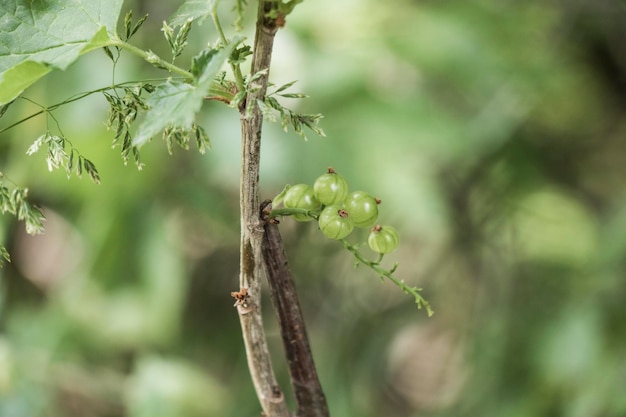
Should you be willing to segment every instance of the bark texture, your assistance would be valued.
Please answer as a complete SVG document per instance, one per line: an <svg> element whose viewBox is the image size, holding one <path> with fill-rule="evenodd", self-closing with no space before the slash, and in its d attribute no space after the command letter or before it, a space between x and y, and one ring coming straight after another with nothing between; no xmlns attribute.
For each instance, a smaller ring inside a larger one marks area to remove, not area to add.
<svg viewBox="0 0 626 417"><path fill-rule="evenodd" d="M270 287L272 301L278 318L293 389L297 404L297 417L329 417L329 413L326 400L318 376L311 351L304 320L301 310L292 273L289 268L283 242L277 225L271 222L266 222L262 248L267 270L267 276ZM268 207L263 207L262 212L269 212Z"/></svg>
<svg viewBox="0 0 626 417"><path fill-rule="evenodd" d="M273 371L263 325L261 310L261 300L260 281L264 268L261 250L263 227L259 217L259 196L258 198L260 148L263 117L256 100L264 98L266 92L274 38L277 28L275 21L266 17L267 13L275 2L260 0L254 44L251 74L266 70L265 74L256 80L240 109L241 113L242 143L242 158L240 186L241 239L240 250L240 287L246 291L244 299L238 300L237 305L248 363L253 383L264 413L268 417L286 417L290 416L283 394L277 382Z"/></svg>

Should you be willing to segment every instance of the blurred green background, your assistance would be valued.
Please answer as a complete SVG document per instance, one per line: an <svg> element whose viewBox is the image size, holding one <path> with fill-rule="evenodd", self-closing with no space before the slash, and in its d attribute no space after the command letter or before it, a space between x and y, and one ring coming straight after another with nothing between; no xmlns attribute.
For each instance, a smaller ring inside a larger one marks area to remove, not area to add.
<svg viewBox="0 0 626 417"><path fill-rule="evenodd" d="M421 287L437 313L431 318L416 309L412 299L365 268L354 269L350 254L322 236L313 224L281 223L322 382L334 417L509 416L626 417L626 7L622 1L533 0L524 2L489 0L426 1L322 0L301 3L277 36L271 78L278 85L298 79L295 89L312 97L289 105L302 112L322 113L326 139L310 134L307 141L266 123L262 155L262 198L272 198L288 183L310 183L330 165L346 177L353 190L363 189L383 199L381 221L401 230L401 248L388 258L399 263L398 276ZM179 150L171 157L158 138L143 148L144 171L124 166L105 126L107 105L103 96L95 95L54 112L66 137L101 170L102 184L47 172L43 155L25 156L28 146L54 122L41 116L0 135L0 170L16 184L29 187L32 199L46 210L46 234L29 238L11 217L1 217L0 234L14 261L0 270L0 417L144 417L257 416L260 411L248 374L238 320L229 292L238 289L238 228L239 125L237 112L219 103L207 103L199 119L211 137L213 150L205 156ZM97 50L63 72L53 72L24 95L46 106L111 82L111 62ZM137 15L151 14L133 42L166 57L169 53L159 26L181 3L136 1L126 3ZM116 82L163 75L127 53L119 63ZM284 391L289 388L277 325L267 302L266 329ZM188 51L178 61L182 66L203 45L218 38L209 22L193 27ZM0 128L39 109L19 99L0 121ZM231 3L223 0L222 19L230 34ZM246 33L250 36L254 6L250 6Z"/></svg>

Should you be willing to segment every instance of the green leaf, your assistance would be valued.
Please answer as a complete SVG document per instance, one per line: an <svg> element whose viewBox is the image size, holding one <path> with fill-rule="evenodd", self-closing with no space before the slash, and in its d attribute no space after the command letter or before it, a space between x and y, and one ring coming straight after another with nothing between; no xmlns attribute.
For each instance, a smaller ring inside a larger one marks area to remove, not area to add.
<svg viewBox="0 0 626 417"><path fill-rule="evenodd" d="M148 98L147 103L150 107L132 143L135 146L141 146L151 138L156 135L168 126L173 125L183 127L190 127L194 120L195 113L198 112L202 104L203 94L199 93L197 86L176 81L168 81L156 88L152 95Z"/></svg>
<svg viewBox="0 0 626 417"><path fill-rule="evenodd" d="M196 114L200 109L214 79L234 49L241 39L237 39L224 48L217 50L202 51L199 55L193 59L196 77L192 84L171 80L157 87L151 96L147 99L146 104L150 107L133 140L133 146L141 146L154 136L169 126L186 130L191 129Z"/></svg>
<svg viewBox="0 0 626 417"><path fill-rule="evenodd" d="M128 37L126 38L129 39L139 30L140 26L141 27L148 17L148 14L146 14L136 22L132 28Z"/></svg>
<svg viewBox="0 0 626 417"><path fill-rule="evenodd" d="M196 20L200 23L208 17L211 13L213 5L213 1L203 0L186 0L171 17L169 23L171 26L175 27L184 25L189 19Z"/></svg>
<svg viewBox="0 0 626 417"><path fill-rule="evenodd" d="M277 89L274 93L274 94L283 92L292 86L298 81L296 80L295 80L283 85Z"/></svg>
<svg viewBox="0 0 626 417"><path fill-rule="evenodd" d="M124 22L125 32L125 39L129 39L132 27L132 10L133 9L129 10L125 16Z"/></svg>
<svg viewBox="0 0 626 417"><path fill-rule="evenodd" d="M45 65L31 61L24 61L0 75L0 103L3 104L7 103L16 98L21 92L40 78L52 70Z"/></svg>
<svg viewBox="0 0 626 417"><path fill-rule="evenodd" d="M0 4L0 67L0 105L8 102L18 96L24 89L55 68L64 70L82 54L109 44L114 33L123 0L3 0Z"/></svg>
<svg viewBox="0 0 626 417"><path fill-rule="evenodd" d="M240 47L235 49L231 55L229 59L229 63L236 65L244 63L248 56L252 55L252 48L248 45L243 45Z"/></svg>

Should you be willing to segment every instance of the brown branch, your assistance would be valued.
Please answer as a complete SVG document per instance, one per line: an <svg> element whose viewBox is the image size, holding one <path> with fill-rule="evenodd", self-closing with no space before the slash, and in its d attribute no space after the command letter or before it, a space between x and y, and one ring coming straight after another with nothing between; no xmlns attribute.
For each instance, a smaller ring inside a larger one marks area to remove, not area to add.
<svg viewBox="0 0 626 417"><path fill-rule="evenodd" d="M267 269L267 274L273 305L278 318L293 389L297 404L297 417L330 417L325 397L317 373L309 343L304 320L300 307L294 280L289 267L281 236L276 223L269 221L265 225L265 233L263 239L262 251ZM262 215L266 220L271 210L270 202L263 202Z"/></svg>
<svg viewBox="0 0 626 417"><path fill-rule="evenodd" d="M243 302L236 302L239 315L249 368L254 386L264 413L267 417L289 417L290 413L273 371L262 321L261 304L260 277L263 271L263 263L261 249L263 230L258 211L259 203L258 198L260 146L263 116L256 102L264 97L266 92L274 37L277 30L276 25L266 18L268 8L277 3L264 0L259 0L259 6L253 52L251 73L255 74L262 70L266 70L265 74L256 80L250 88L245 102L241 107L242 147L242 160L240 185L241 235L240 258L240 288L246 288Z"/></svg>

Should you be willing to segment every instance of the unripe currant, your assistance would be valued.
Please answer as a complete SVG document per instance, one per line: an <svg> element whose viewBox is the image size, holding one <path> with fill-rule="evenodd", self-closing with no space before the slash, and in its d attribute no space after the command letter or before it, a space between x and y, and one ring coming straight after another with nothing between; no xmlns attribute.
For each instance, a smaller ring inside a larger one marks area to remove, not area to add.
<svg viewBox="0 0 626 417"><path fill-rule="evenodd" d="M377 225L372 228L368 237L368 246L375 252L382 254L390 253L398 247L399 242L399 238L397 230L391 226L383 226Z"/></svg>
<svg viewBox="0 0 626 417"><path fill-rule="evenodd" d="M283 200L283 204L285 208L296 208L303 209L315 212L321 210L321 204L315 196L312 188L306 184L296 184L288 189ZM305 214L293 214L292 216L296 221L304 222L313 220L313 218Z"/></svg>
<svg viewBox="0 0 626 417"><path fill-rule="evenodd" d="M332 167L328 167L328 172L318 177L313 186L314 193L318 200L324 205L332 205L340 203L345 200L345 199L348 194L348 185L346 180L340 175L336 173Z"/></svg>
<svg viewBox="0 0 626 417"><path fill-rule="evenodd" d="M318 221L320 229L325 236L331 239L339 240L344 238L350 234L354 228L354 224L348 212L340 206L336 205L332 205L324 208L320 214Z"/></svg>
<svg viewBox="0 0 626 417"><path fill-rule="evenodd" d="M356 191L349 194L345 202L346 210L349 212L356 227L368 228L374 225L378 217L378 205L382 201L373 197L367 193L362 191Z"/></svg>

